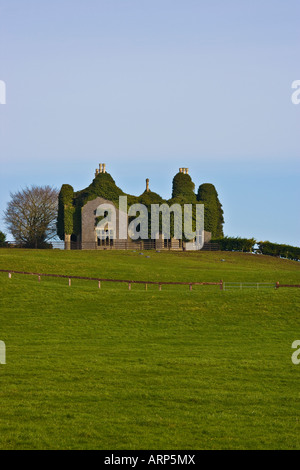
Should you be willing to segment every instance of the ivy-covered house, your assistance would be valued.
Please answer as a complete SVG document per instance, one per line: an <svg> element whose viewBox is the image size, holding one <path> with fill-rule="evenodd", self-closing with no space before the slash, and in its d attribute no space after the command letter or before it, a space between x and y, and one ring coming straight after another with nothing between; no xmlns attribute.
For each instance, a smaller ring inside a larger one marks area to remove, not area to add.
<svg viewBox="0 0 300 470"><path fill-rule="evenodd" d="M204 204L204 241L208 242L212 237L223 237L223 212L214 185L206 184L200 186L197 195L194 191L195 186L186 168L180 168L178 172L173 179L172 198L165 201L160 195L150 190L148 178L146 182L146 190L139 196L135 196L124 193L116 184L111 175L106 172L105 164L100 164L90 185L83 190L75 192L72 186L66 184L62 185L59 195L57 234L65 243L65 249L163 249L180 250L185 249L186 239L175 239L174 230L171 225L170 237L166 239L161 231L160 231L157 239L151 239L150 232L148 238L133 240L126 234L127 239L119 234L119 221L128 215L124 207L119 207L120 196L126 196L127 208L138 202L146 206L150 214L151 204L161 204L166 203L170 206L176 203L180 205L202 203ZM108 221L99 231L99 223L103 216L99 216L98 208L106 203L108 207L113 207L116 215L116 223L112 224Z"/></svg>

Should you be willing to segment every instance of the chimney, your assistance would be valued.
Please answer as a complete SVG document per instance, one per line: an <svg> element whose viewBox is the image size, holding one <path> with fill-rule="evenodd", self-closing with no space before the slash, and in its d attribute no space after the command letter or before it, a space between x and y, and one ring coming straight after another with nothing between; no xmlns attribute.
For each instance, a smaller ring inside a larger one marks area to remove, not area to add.
<svg viewBox="0 0 300 470"><path fill-rule="evenodd" d="M106 173L106 165L107 164L103 163L103 173Z"/></svg>
<svg viewBox="0 0 300 470"><path fill-rule="evenodd" d="M147 178L146 181L146 192L149 192L149 178Z"/></svg>
<svg viewBox="0 0 300 470"><path fill-rule="evenodd" d="M102 168L103 166L101 162L99 165L99 173L102 173Z"/></svg>

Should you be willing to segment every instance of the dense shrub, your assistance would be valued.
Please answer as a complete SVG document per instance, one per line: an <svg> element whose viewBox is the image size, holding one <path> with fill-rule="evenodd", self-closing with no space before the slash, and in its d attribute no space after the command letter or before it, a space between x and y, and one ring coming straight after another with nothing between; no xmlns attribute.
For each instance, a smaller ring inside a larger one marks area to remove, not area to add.
<svg viewBox="0 0 300 470"><path fill-rule="evenodd" d="M253 252L256 241L254 238L249 239L237 237L225 237L221 238L216 238L211 240L212 243L218 243L221 250L224 251L230 251L249 252Z"/></svg>
<svg viewBox="0 0 300 470"><path fill-rule="evenodd" d="M298 261L300 260L300 248L288 245L282 244L278 244L272 243L268 241L263 241L265 242L260 241L259 243L258 241L258 253L262 253L261 254L273 256L285 258Z"/></svg>
<svg viewBox="0 0 300 470"><path fill-rule="evenodd" d="M224 221L222 205L221 204L218 197L218 194L213 184L206 183L199 186L197 197L198 202L204 204L204 229L207 231L212 233L212 238L223 238L223 225Z"/></svg>
<svg viewBox="0 0 300 470"><path fill-rule="evenodd" d="M67 184L63 184L59 194L58 201L58 206L57 229L57 233L60 239L64 240L64 234L73 234L73 220L75 208L74 209L73 202L74 192L73 187Z"/></svg>
<svg viewBox="0 0 300 470"><path fill-rule="evenodd" d="M126 195L116 184L112 176L108 173L99 173L94 179L90 185L85 189L81 191L74 193L74 201L75 206L74 213L74 231L73 233L77 235L81 233L81 208L88 202L98 197L105 199L114 203L116 207L118 207L119 201L119 196L124 196Z"/></svg>
<svg viewBox="0 0 300 470"><path fill-rule="evenodd" d="M196 203L196 197L194 192L195 186L190 176L190 175L182 173L177 173L173 179L172 190L172 199L179 197L186 203Z"/></svg>

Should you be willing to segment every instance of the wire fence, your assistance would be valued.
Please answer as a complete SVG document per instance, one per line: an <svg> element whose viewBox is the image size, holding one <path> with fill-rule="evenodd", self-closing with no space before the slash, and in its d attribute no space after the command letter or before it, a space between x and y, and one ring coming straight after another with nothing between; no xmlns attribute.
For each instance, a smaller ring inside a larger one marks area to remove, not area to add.
<svg viewBox="0 0 300 470"><path fill-rule="evenodd" d="M69 246L70 250L153 250L158 249L164 251L170 250L171 251L184 251L185 247L178 239L175 244L175 242L168 240L159 241L150 239L148 240L137 241L127 240L106 240L100 245L98 241L90 242L82 242L70 241ZM56 249L65 250L65 242L60 240L52 240L42 249ZM218 243L205 243L200 251L221 251ZM26 248L25 244L20 243L13 241L7 241L4 246L8 248Z"/></svg>
<svg viewBox="0 0 300 470"><path fill-rule="evenodd" d="M276 289L289 287L290 288L300 288L300 285L296 284L281 284L278 282L274 283L260 282L223 282L223 290L238 289L254 289L258 290L261 289Z"/></svg>
<svg viewBox="0 0 300 470"><path fill-rule="evenodd" d="M257 289L262 289L271 288L275 289L276 285L275 283L268 283L254 282L250 283L244 282L224 282L223 284L223 288L224 290L235 289L250 289L248 288Z"/></svg>
<svg viewBox="0 0 300 470"><path fill-rule="evenodd" d="M101 288L101 282L128 284L128 288L130 291L133 284L143 284L146 291L149 285L154 285L158 286L159 290L162 290L162 286L171 285L176 285L189 286L190 292L193 288L193 286L218 286L220 290L224 291L232 289L254 289L258 290L265 289L294 288L300 288L300 284L281 284L277 281L276 283L258 282L225 282L222 280L215 282L194 281L192 282L170 281L150 281L126 279L116 279L95 277L91 277L46 273L42 273L21 271L0 269L0 272L8 274L9 279L11 279L13 274L36 276L40 283L42 277L48 277L68 279L68 285L71 286L72 280L81 280L94 281L98 282L98 288Z"/></svg>
<svg viewBox="0 0 300 470"><path fill-rule="evenodd" d="M13 274L17 274L35 276L37 277L40 283L42 277L50 277L68 279L68 285L70 286L73 279L81 280L94 281L98 281L98 288L101 288L101 282L123 283L128 284L128 289L131 290L132 284L144 284L146 291L149 285L157 285L160 291L163 285L182 285L189 286L190 292L194 286L219 286L220 289L223 290L223 281L221 280L217 282L190 282L168 281L148 281L138 280L116 279L93 277L76 276L72 275L66 275L45 273L27 272L23 271L7 270L0 269L0 272L7 273L9 278L11 279Z"/></svg>

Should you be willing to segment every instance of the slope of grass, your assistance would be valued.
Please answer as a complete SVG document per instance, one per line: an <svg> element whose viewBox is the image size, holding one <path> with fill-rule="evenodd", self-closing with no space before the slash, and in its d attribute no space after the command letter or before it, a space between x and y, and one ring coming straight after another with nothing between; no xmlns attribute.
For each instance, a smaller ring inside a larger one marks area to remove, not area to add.
<svg viewBox="0 0 300 470"><path fill-rule="evenodd" d="M300 392L299 387L300 367L291 363L292 341L300 339L299 324L300 293L297 289L220 291L217 287L195 287L191 293L186 286L165 286L161 292L151 285L146 293L143 286L134 285L129 292L126 285L104 283L99 290L96 283L76 280L69 289L65 279L47 278L38 283L36 277L13 275L12 280L0 272L0 339L5 341L7 349L7 365L0 365L0 449L243 449L299 449ZM150 258L131 252L73 252L22 250L0 250L0 269L23 270L64 274L153 280L206 281L274 282L299 283L299 263L253 255L226 253L165 253L145 252Z"/></svg>
<svg viewBox="0 0 300 470"><path fill-rule="evenodd" d="M139 252L123 251L71 251L67 252L62 250L34 250L0 249L0 269L24 270L50 273L132 279L172 281L218 281L222 279L226 281L249 282L299 282L300 263L266 256L240 253L222 252L165 252L145 251L143 256Z"/></svg>

